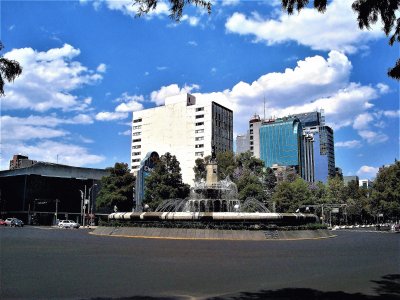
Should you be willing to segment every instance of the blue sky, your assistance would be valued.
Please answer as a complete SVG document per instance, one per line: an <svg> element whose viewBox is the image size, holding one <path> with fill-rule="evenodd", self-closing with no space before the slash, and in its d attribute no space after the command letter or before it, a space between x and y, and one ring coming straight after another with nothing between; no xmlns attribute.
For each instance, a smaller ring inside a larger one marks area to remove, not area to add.
<svg viewBox="0 0 400 300"><path fill-rule="evenodd" d="M246 132L248 120L254 113L263 114L263 99L265 95L267 117L324 109L327 123L333 127L335 132L336 165L342 168L345 175L358 175L362 178L373 178L379 167L399 159L399 83L386 76L387 69L393 65L399 55L398 45L390 47L378 24L369 31L358 30L355 14L350 9L352 0L331 0L325 15L308 8L290 17L281 12L279 1L214 1L212 14L208 16L204 10L193 7L186 8L180 24L168 19L168 6L161 2L155 11L147 17L135 18L135 8L130 1L105 1L1 1L1 39L5 46L2 54L21 63L23 67L23 74L5 88L6 95L1 101L1 169L6 169L13 154L22 153L33 159L87 167L106 167L118 162L130 162L130 122L134 111L163 104L166 97L188 92L227 102L234 111L234 135Z"/></svg>

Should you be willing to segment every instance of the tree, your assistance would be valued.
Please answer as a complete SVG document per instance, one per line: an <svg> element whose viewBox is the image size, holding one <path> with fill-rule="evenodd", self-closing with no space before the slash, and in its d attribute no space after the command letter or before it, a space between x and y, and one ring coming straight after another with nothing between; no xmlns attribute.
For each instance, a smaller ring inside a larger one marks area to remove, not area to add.
<svg viewBox="0 0 400 300"><path fill-rule="evenodd" d="M344 188L344 184L342 180L337 176L328 179L327 185L326 202L334 204L343 204L344 202L343 192Z"/></svg>
<svg viewBox="0 0 400 300"><path fill-rule="evenodd" d="M218 165L218 178L220 179L224 179L228 176L232 176L236 166L235 156L233 152L229 151L225 151L227 152L221 152L217 153L217 157L216 158Z"/></svg>
<svg viewBox="0 0 400 300"><path fill-rule="evenodd" d="M195 181L199 181L207 179L206 178L207 169L206 171L206 165L210 160L211 156L207 156L203 158L197 158L195 161L195 165L193 169L195 176Z"/></svg>
<svg viewBox="0 0 400 300"><path fill-rule="evenodd" d="M98 195L96 199L96 207L100 210L108 211L112 211L115 205L119 211L131 211L133 206L133 190L135 183L135 177L131 174L127 164L125 163L115 163L114 167L105 168L110 174L110 175L102 177L101 182L101 188Z"/></svg>
<svg viewBox="0 0 400 300"><path fill-rule="evenodd" d="M202 0L168 0L170 4L170 18L176 21L180 20L182 16L183 10L186 5L192 5L199 6L203 8L207 9L208 13L211 14L211 6L212 6L210 1ZM138 5L138 9L137 16L141 17L140 16L148 14L151 11L156 9L159 0L134 0L134 4Z"/></svg>
<svg viewBox="0 0 400 300"><path fill-rule="evenodd" d="M400 18L396 18L396 15L399 11L400 0L355 0L352 5L352 9L358 14L357 19L360 29L370 29L372 25L378 21L379 16L384 26L382 30L389 38L389 45L391 46L396 42L400 42ZM210 15L212 9L212 5L211 1L201 0L168 0L170 4L170 17L178 23L181 19L183 10L186 5L195 5L205 8ZM299 12L309 4L310 0L281 0L282 8L289 14L293 14L295 10ZM155 9L159 0L133 0L139 7L137 15L139 17L146 14ZM388 70L388 76L400 81L400 59L398 59L394 67ZM315 9L322 13L326 12L328 0L314 0L313 4Z"/></svg>
<svg viewBox="0 0 400 300"><path fill-rule="evenodd" d="M4 87L5 81L6 79L9 83L10 82L12 81L22 73L22 68L17 61L7 59L2 56L0 56L0 96L4 96ZM1 41L0 42L0 52L4 47Z"/></svg>
<svg viewBox="0 0 400 300"><path fill-rule="evenodd" d="M376 178L373 185L370 198L372 211L376 214L382 213L384 216L384 218L395 220L400 220L400 161L395 161L391 166L387 167L380 168Z"/></svg>
<svg viewBox="0 0 400 300"><path fill-rule="evenodd" d="M151 174L145 179L146 183L146 187L144 203L149 205L152 210L156 209L159 204L164 200L173 199L184 199L189 195L190 189L189 185L182 182L181 168L179 162L173 154L167 153L161 156L159 161L156 165Z"/></svg>

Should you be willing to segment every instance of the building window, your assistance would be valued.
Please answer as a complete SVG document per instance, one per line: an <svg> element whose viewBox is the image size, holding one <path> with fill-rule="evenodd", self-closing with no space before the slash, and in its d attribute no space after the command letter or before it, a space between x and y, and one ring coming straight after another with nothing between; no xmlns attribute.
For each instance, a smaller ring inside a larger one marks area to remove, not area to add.
<svg viewBox="0 0 400 300"><path fill-rule="evenodd" d="M140 162L140 159L132 159L132 163L135 162Z"/></svg>
<svg viewBox="0 0 400 300"><path fill-rule="evenodd" d="M132 149L140 149L141 147L141 145L136 145L132 146Z"/></svg>
<svg viewBox="0 0 400 300"><path fill-rule="evenodd" d="M133 130L137 129L141 129L142 126L140 125L136 125L138 126L133 126L132 128Z"/></svg>
<svg viewBox="0 0 400 300"><path fill-rule="evenodd" d="M137 119L133 120L133 123L137 123L142 121L142 118Z"/></svg>
<svg viewBox="0 0 400 300"><path fill-rule="evenodd" d="M139 165L132 165L132 169L135 169L139 168Z"/></svg>
<svg viewBox="0 0 400 300"><path fill-rule="evenodd" d="M200 108L196 108L196 112L200 111L204 111L204 107L198 107Z"/></svg>
<svg viewBox="0 0 400 300"><path fill-rule="evenodd" d="M131 141L136 142L141 142L141 141L140 137L139 139L134 139Z"/></svg>
<svg viewBox="0 0 400 300"><path fill-rule="evenodd" d="M204 122L198 122L194 125L199 126L204 125Z"/></svg>
<svg viewBox="0 0 400 300"><path fill-rule="evenodd" d="M132 136L138 136L142 133L140 132L134 132L133 131Z"/></svg>
<svg viewBox="0 0 400 300"><path fill-rule="evenodd" d="M204 118L204 117L203 113L202 115L196 115L195 117L196 119L203 118Z"/></svg>
<svg viewBox="0 0 400 300"><path fill-rule="evenodd" d="M250 129L250 132L248 133L253 134L253 129Z"/></svg>
<svg viewBox="0 0 400 300"><path fill-rule="evenodd" d="M253 145L253 141L252 142L251 140L250 145Z"/></svg>
<svg viewBox="0 0 400 300"><path fill-rule="evenodd" d="M142 153L140 152L132 152L132 155L135 156L139 155Z"/></svg>
<svg viewBox="0 0 400 300"><path fill-rule="evenodd" d="M253 136L251 134L250 139L251 140L253 140Z"/></svg>
<svg viewBox="0 0 400 300"><path fill-rule="evenodd" d="M194 148L204 148L204 144L198 144L194 146L196 147Z"/></svg>
<svg viewBox="0 0 400 300"><path fill-rule="evenodd" d="M195 141L199 141L204 140L204 137L197 137L196 136Z"/></svg>
<svg viewBox="0 0 400 300"><path fill-rule="evenodd" d="M195 133L204 133L204 129L198 129L200 130L195 130Z"/></svg>
<svg viewBox="0 0 400 300"><path fill-rule="evenodd" d="M204 154L204 152L195 152L195 156L201 156L201 158Z"/></svg>

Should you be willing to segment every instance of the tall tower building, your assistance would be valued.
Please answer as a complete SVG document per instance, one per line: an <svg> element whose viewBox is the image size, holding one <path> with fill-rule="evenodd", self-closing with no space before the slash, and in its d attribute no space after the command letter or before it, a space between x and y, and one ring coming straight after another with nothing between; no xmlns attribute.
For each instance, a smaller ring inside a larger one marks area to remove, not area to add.
<svg viewBox="0 0 400 300"><path fill-rule="evenodd" d="M315 181L327 182L328 178L335 176L335 164L334 141L334 133L332 128L325 125L325 118L323 114L323 109L319 112L308 112L294 115L294 117L298 118L302 124L304 135L313 135L314 143L313 147L314 153L314 167Z"/></svg>
<svg viewBox="0 0 400 300"><path fill-rule="evenodd" d="M272 167L273 165L290 167L294 168L299 175L304 178L305 176L305 164L304 153L305 153L301 122L297 118L291 117L287 117L263 122L259 130L260 142L260 159L263 160L266 167Z"/></svg>
<svg viewBox="0 0 400 300"><path fill-rule="evenodd" d="M249 136L248 134L245 134L241 135L237 135L236 140L236 154L242 153L246 152L250 150L249 143Z"/></svg>
<svg viewBox="0 0 400 300"><path fill-rule="evenodd" d="M254 157L259 158L260 158L260 130L262 123L263 120L260 119L259 115L255 115L250 119L249 124L249 133L248 131L249 139L249 143L250 151Z"/></svg>
<svg viewBox="0 0 400 300"><path fill-rule="evenodd" d="M182 180L186 183L193 185L195 159L210 155L214 146L215 153L227 151L233 151L233 112L229 109L216 101L210 99L198 98L189 94L185 96L181 95L167 98L165 101L165 105L139 111L133 113L132 130L131 170L135 173L139 168L141 160L145 157L148 152L157 151L160 156L167 152L169 152L177 157L182 171Z"/></svg>

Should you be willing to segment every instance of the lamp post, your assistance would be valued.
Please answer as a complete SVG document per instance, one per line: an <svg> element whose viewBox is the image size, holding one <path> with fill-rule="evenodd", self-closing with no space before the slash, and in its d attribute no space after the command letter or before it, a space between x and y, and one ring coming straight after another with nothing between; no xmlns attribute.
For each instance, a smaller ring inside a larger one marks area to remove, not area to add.
<svg viewBox="0 0 400 300"><path fill-rule="evenodd" d="M89 225L93 224L92 223L93 206L93 194L91 194L92 189L96 186L97 186L97 184L93 184L91 188L89 188L89 200L88 211L90 218L90 223Z"/></svg>

